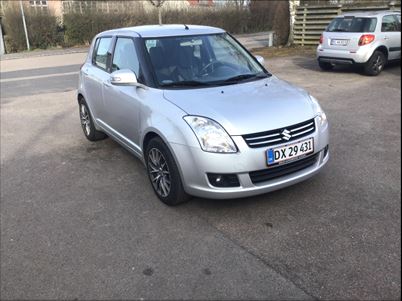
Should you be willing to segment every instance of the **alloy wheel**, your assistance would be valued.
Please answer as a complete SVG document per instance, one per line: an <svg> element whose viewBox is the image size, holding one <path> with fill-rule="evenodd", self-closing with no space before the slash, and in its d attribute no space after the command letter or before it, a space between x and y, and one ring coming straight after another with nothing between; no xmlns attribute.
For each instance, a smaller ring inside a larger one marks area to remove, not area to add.
<svg viewBox="0 0 402 301"><path fill-rule="evenodd" d="M379 72L383 69L384 63L382 58L381 55L377 55L377 57L374 62L373 65L373 69L375 72Z"/></svg>
<svg viewBox="0 0 402 301"><path fill-rule="evenodd" d="M91 131L90 126L90 117L87 109L85 105L83 104L81 104L80 108L80 112L81 124L85 134L88 136L89 136Z"/></svg>
<svg viewBox="0 0 402 301"><path fill-rule="evenodd" d="M148 170L152 185L157 193L162 197L166 197L169 195L171 187L171 179L169 169L165 158L161 152L157 148L153 148L149 151L148 158Z"/></svg>

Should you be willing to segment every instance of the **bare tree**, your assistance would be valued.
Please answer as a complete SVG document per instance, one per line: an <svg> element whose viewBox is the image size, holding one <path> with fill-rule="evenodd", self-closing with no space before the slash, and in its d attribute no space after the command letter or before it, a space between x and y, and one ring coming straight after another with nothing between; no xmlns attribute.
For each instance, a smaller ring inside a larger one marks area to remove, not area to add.
<svg viewBox="0 0 402 301"><path fill-rule="evenodd" d="M162 6L166 1L167 0L148 0L152 5L158 9L158 15L159 25L162 25L162 14L161 10Z"/></svg>

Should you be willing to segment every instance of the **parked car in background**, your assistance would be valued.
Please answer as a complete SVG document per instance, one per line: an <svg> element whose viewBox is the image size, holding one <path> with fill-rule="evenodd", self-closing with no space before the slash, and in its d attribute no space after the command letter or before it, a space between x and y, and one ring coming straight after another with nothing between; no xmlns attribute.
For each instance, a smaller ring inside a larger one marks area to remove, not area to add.
<svg viewBox="0 0 402 301"><path fill-rule="evenodd" d="M156 194L160 200L169 205L174 205L186 201L190 195L208 198L236 198L259 194L282 188L306 179L317 173L329 160L328 144L329 140L327 117L316 99L305 91L279 79L268 72L263 66L263 58L253 56L229 34L220 28L186 25L165 25L161 26L143 26L106 31L96 36L90 48L87 59L81 69L79 78L78 101L81 123L85 136L92 142L110 136L143 161L147 169L149 179Z"/></svg>
<svg viewBox="0 0 402 301"><path fill-rule="evenodd" d="M321 36L319 44L317 48L317 57L319 65L323 70L330 70L336 65L361 65L364 69L365 73L369 75L378 75L389 61L396 60L401 58L401 16L399 11L377 11L375 12L354 12L345 14L335 18L328 26Z"/></svg>

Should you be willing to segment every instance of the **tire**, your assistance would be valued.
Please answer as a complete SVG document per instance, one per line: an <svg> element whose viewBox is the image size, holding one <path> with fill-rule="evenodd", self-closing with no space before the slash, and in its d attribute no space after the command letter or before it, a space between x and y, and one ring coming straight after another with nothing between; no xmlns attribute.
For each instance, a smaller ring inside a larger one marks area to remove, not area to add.
<svg viewBox="0 0 402 301"><path fill-rule="evenodd" d="M85 137L90 141L96 141L101 140L107 138L106 134L100 131L96 130L96 129L93 122L92 116L88 107L88 106L83 98L82 97L79 101L79 113L81 124Z"/></svg>
<svg viewBox="0 0 402 301"><path fill-rule="evenodd" d="M158 136L150 140L146 148L145 159L148 176L154 191L160 200L167 205L174 206L189 201L190 197L184 190L177 165L170 151L166 145Z"/></svg>
<svg viewBox="0 0 402 301"><path fill-rule="evenodd" d="M325 71L328 71L333 69L334 67L334 65L330 63L326 62L319 61L318 63L320 68Z"/></svg>
<svg viewBox="0 0 402 301"><path fill-rule="evenodd" d="M379 75L384 68L387 62L387 59L383 52L379 51L375 51L371 57L368 61L364 66L364 73L367 75L371 76L375 76Z"/></svg>

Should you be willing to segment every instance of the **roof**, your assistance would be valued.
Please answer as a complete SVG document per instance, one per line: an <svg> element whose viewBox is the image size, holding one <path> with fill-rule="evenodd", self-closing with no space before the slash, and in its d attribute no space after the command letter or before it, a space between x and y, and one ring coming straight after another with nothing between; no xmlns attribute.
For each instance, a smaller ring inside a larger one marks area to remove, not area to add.
<svg viewBox="0 0 402 301"><path fill-rule="evenodd" d="M366 17L380 17L384 15L401 13L399 12L401 11L382 10L380 11L359 11L343 13L343 14L338 17L342 17L347 16Z"/></svg>
<svg viewBox="0 0 402 301"><path fill-rule="evenodd" d="M174 25L150 25L130 27L115 29L103 32L100 34L132 34L140 36L146 38L156 37L179 36L190 35L213 34L226 32L224 30L219 28L207 26L193 25L176 24Z"/></svg>

